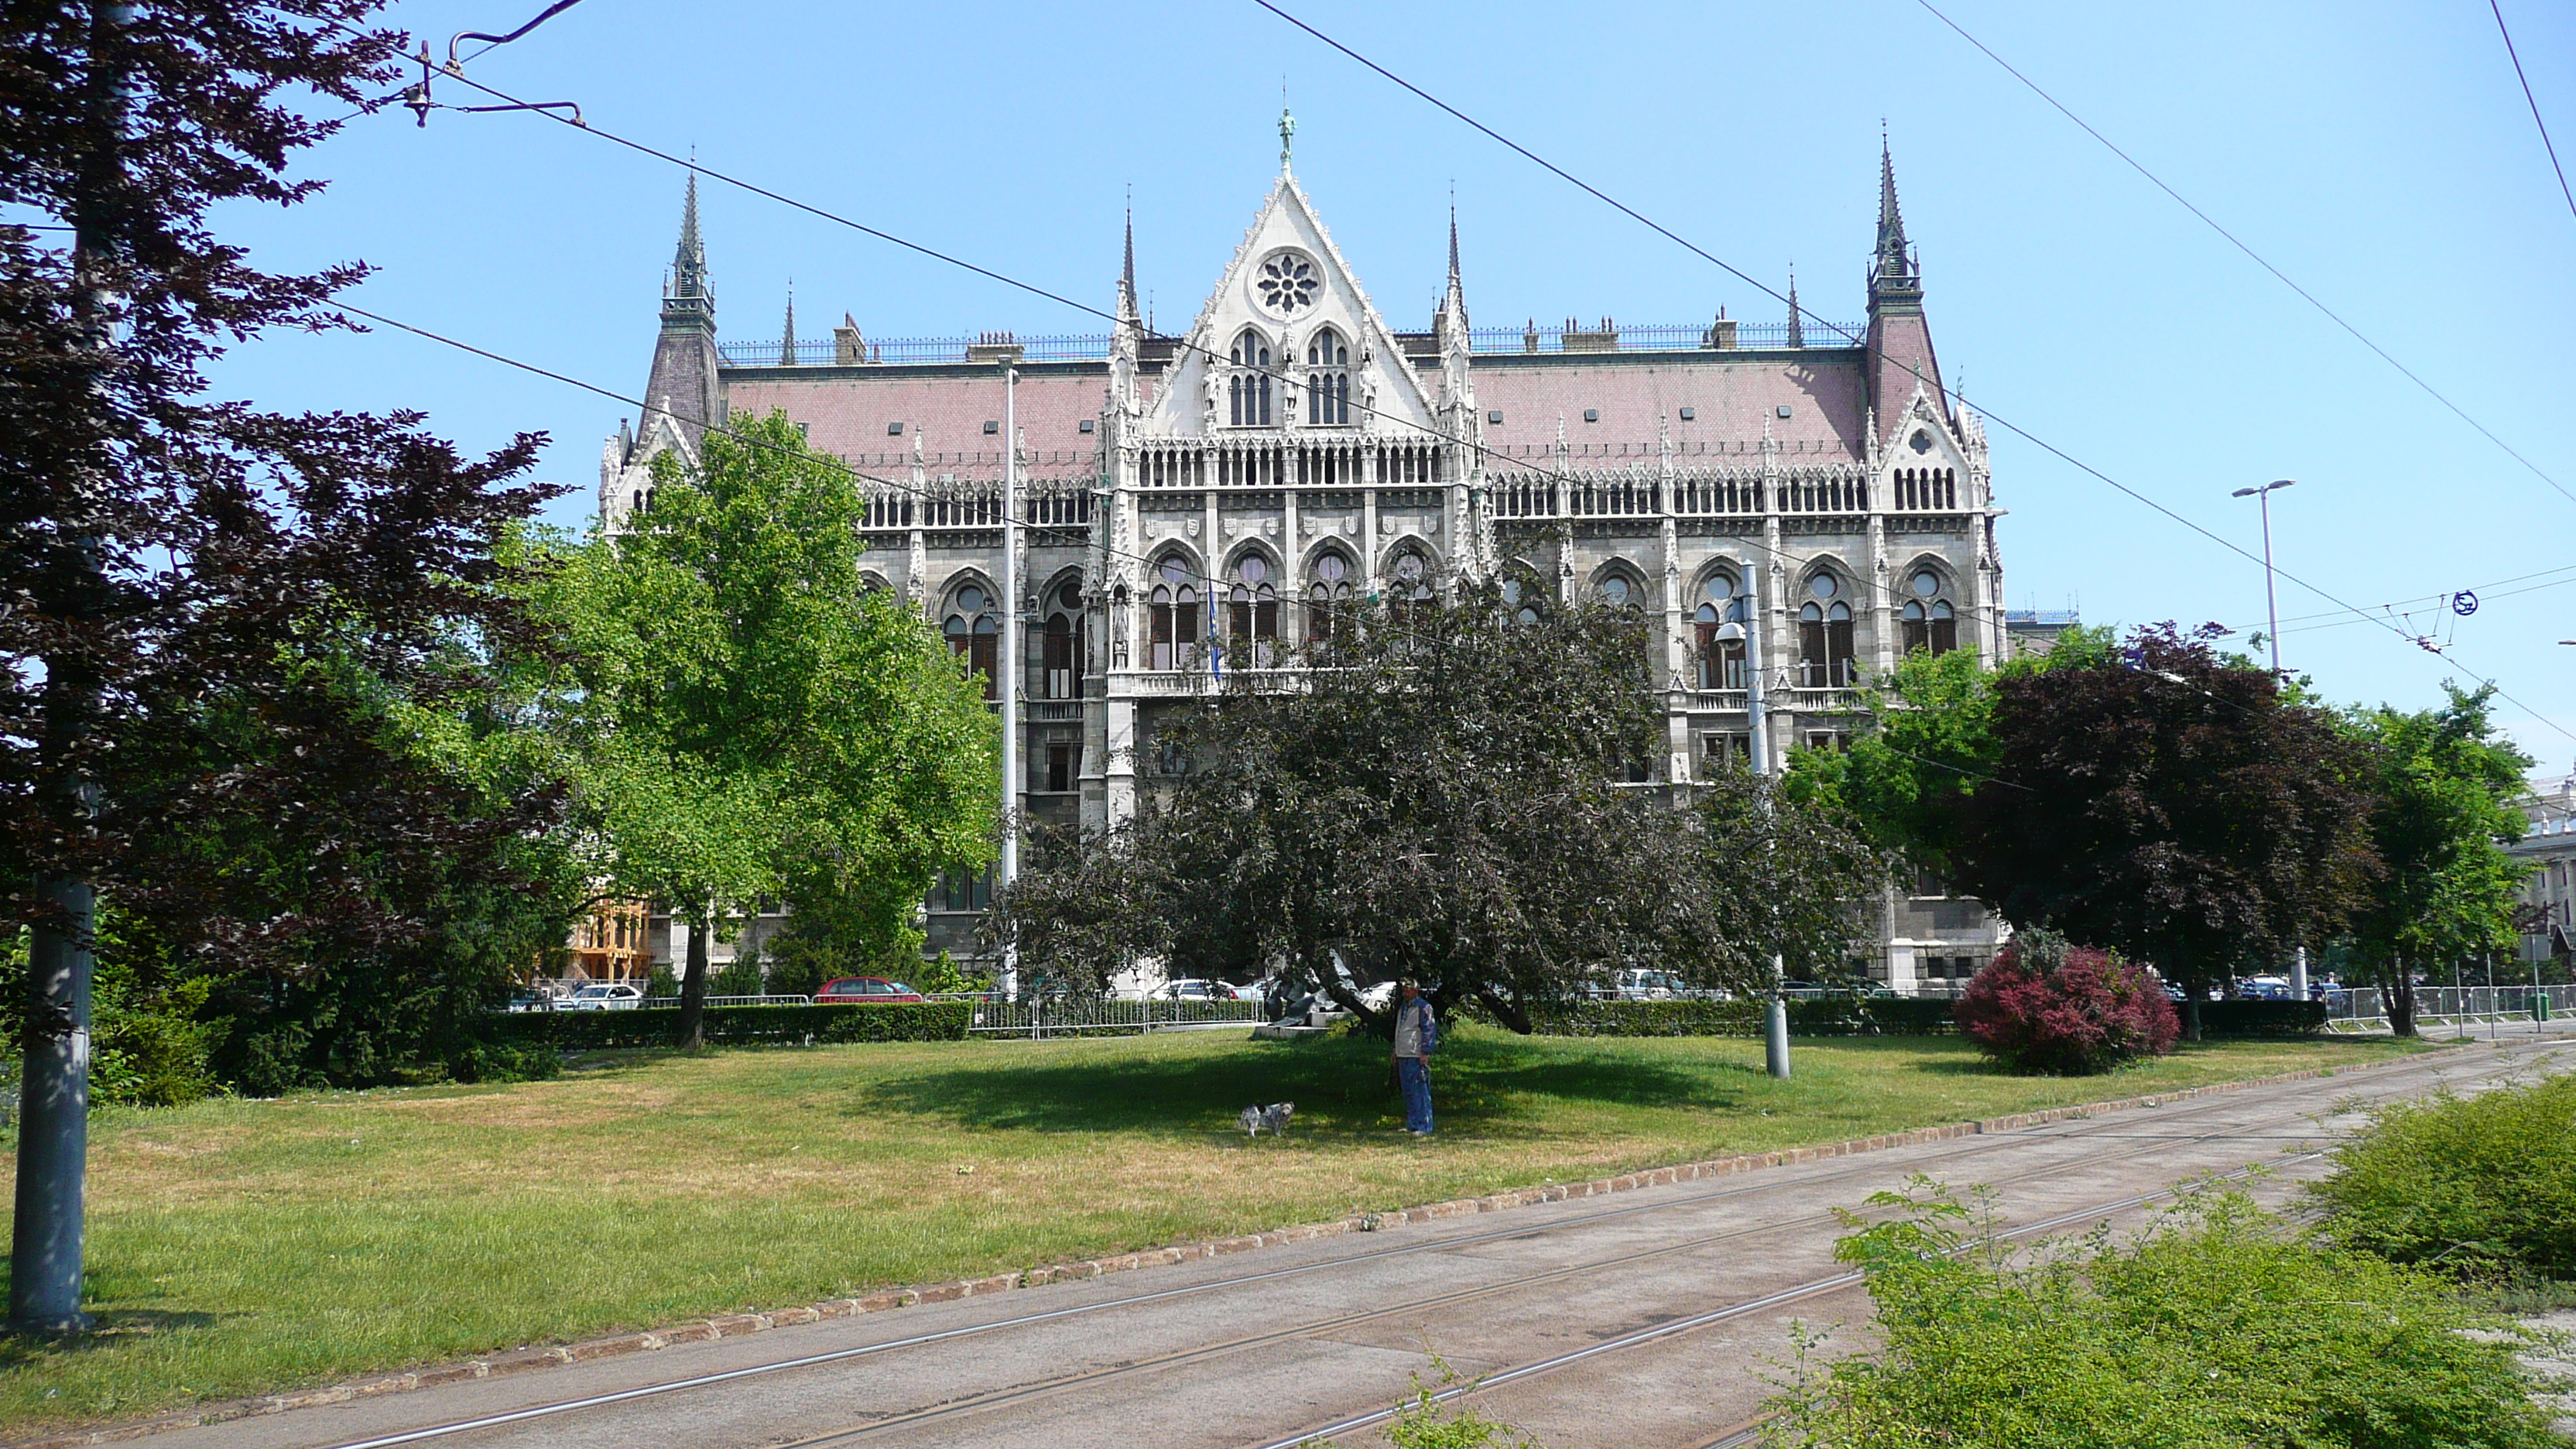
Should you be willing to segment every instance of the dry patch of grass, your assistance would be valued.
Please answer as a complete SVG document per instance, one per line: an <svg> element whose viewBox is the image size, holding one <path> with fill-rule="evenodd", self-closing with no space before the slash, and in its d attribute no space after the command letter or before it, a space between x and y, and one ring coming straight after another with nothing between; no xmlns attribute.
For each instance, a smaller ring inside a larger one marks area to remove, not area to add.
<svg viewBox="0 0 2576 1449"><path fill-rule="evenodd" d="M2196 1047L2104 1079L2027 1079L1996 1075L1955 1039L1801 1041L1792 1083L1762 1075L1759 1043L1716 1039L1520 1039L1470 1028L1450 1040L1434 1069L1442 1132L1428 1143L1401 1134L1381 1046L1341 1041L1254 1043L1233 1032L1047 1043L906 1044L598 1059L558 1082L221 1101L158 1112L103 1112L92 1134L91 1302L112 1333L67 1346L0 1345L0 1426L127 1415L542 1341L586 1337L717 1312L776 1306L1565 1179L2314 1067L2369 1062L2403 1049L2385 1042L2237 1043ZM1297 1101L1293 1135L1247 1142L1232 1120L1246 1102Z"/></svg>

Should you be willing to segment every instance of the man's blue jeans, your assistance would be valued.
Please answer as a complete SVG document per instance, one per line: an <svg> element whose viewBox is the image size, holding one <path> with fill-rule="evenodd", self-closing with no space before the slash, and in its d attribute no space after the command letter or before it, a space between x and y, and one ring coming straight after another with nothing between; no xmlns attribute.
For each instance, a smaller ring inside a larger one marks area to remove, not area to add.
<svg viewBox="0 0 2576 1449"><path fill-rule="evenodd" d="M1395 1063L1405 1106L1407 1129L1419 1133L1430 1133L1433 1129L1433 1113L1427 1071L1427 1060L1419 1057L1397 1057Z"/></svg>

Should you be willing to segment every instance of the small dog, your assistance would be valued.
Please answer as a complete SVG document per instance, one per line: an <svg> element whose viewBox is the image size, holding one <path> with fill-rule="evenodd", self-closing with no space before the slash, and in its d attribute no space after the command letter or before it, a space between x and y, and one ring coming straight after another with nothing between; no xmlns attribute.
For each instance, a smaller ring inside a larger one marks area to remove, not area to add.
<svg viewBox="0 0 2576 1449"><path fill-rule="evenodd" d="M1248 1136L1256 1136L1265 1129L1276 1135L1282 1135L1296 1109L1294 1102L1283 1102L1266 1106L1248 1106L1240 1113L1240 1122Z"/></svg>

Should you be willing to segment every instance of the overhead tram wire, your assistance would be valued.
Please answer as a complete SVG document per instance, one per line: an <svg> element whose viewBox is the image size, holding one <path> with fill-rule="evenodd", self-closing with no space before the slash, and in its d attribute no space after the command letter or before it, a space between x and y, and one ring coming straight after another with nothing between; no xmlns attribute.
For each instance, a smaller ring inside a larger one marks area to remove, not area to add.
<svg viewBox="0 0 2576 1449"><path fill-rule="evenodd" d="M2381 611L2401 614L2428 606L2444 604L2460 593L2472 594L2483 602L2576 584L2576 564L2495 581L2476 583L2454 590L2387 601L2375 606ZM2319 628L2346 627L2359 621L2337 609L2284 617L2280 621L2282 634ZM2253 631L2265 627L2259 622L2234 627L2238 633ZM2533 578L2546 580L2520 588L2504 588L2507 584L2522 583Z"/></svg>
<svg viewBox="0 0 2576 1449"><path fill-rule="evenodd" d="M2514 70L2565 198L2572 214L2576 214L2576 189L2571 189L2567 175L2559 158L2522 66L2509 29L2501 12L2499 0L2490 0L2490 4Z"/></svg>
<svg viewBox="0 0 2576 1449"><path fill-rule="evenodd" d="M1968 401L1946 383L1924 376L1920 368L1909 360L1891 358L1852 331L1792 302L1789 297L1458 109L1454 106L1281 8L1271 0L1252 0L1257 5L1446 114L1781 303L1794 307L1797 314L1885 361L1901 367L1921 385L1965 407ZM2274 573L2347 612L2381 626L2408 643L2417 642L2403 630L2302 577L2270 565L2258 555L2076 457L1989 408L1978 407L1979 415L2077 470L2105 484L2249 562L2270 567ZM2576 496L2407 369L2242 243L2234 243L2390 363L2572 502ZM2549 718L2451 655L2443 657L2548 727L2576 741L2576 732ZM2108 147L2112 144L2014 70L2015 75ZM2191 204L2141 167L2137 168L2186 207ZM2232 242L2236 239L2193 206L2193 212ZM1952 27L1983 51L1985 47L1953 23Z"/></svg>
<svg viewBox="0 0 2576 1449"><path fill-rule="evenodd" d="M589 123L537 110L516 96L460 74L447 77L537 115L685 170L692 171L813 216L1085 314L1119 324L1115 314L1043 287L842 215ZM1271 4L1269 0L1253 1L1439 108L1604 201L1786 305L1786 296L1556 167ZM1981 415L2045 452L2249 562L2261 564L2260 556L1986 408L1979 408ZM1443 432L1438 428L1354 402L1354 408L1536 476L1560 482L1581 481ZM1946 384L1926 377L1911 360L1892 359L1846 328L1801 307L1799 311L1823 329L1902 367L1921 384L1964 406L1967 401ZM2275 569L2277 575L2348 612L2377 623L2409 644L2416 642L2403 631L2324 588L2285 570ZM2576 733L2543 715L2447 654L2451 662L2552 729L2576 741ZM1748 538L1745 545L1786 561L1794 561L1789 553ZM1215 350L1176 338L1175 346L1219 360Z"/></svg>
<svg viewBox="0 0 2576 1449"><path fill-rule="evenodd" d="M1927 0L1916 0L1919 5L1998 66L2263 269L2537 477L2574 503L2575 493L2437 389L2149 169ZM2576 209L2576 196L2571 196L2571 209Z"/></svg>

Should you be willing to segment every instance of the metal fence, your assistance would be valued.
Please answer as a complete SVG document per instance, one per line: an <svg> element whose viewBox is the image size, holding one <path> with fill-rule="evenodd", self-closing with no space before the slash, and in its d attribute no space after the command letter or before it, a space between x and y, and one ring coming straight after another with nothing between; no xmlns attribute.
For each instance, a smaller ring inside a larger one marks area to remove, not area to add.
<svg viewBox="0 0 2576 1449"><path fill-rule="evenodd" d="M2545 1011L2548 1018L2576 1015L2576 984L2538 987L2499 985L2470 987L2417 987L2414 991L2418 1031L2447 1026L2464 1030L2475 1024L2534 1021ZM2344 1034L2389 1030L2387 994L2382 988L2337 989L2327 994L2327 1031Z"/></svg>
<svg viewBox="0 0 2576 1449"><path fill-rule="evenodd" d="M990 1001L968 996L976 1005L968 1031L978 1035L1037 1039L1094 1032L1123 1033L1197 1028L1231 1024L1257 1024L1265 1019L1263 1003L1256 1001L1094 999L1042 999L1026 1001Z"/></svg>

